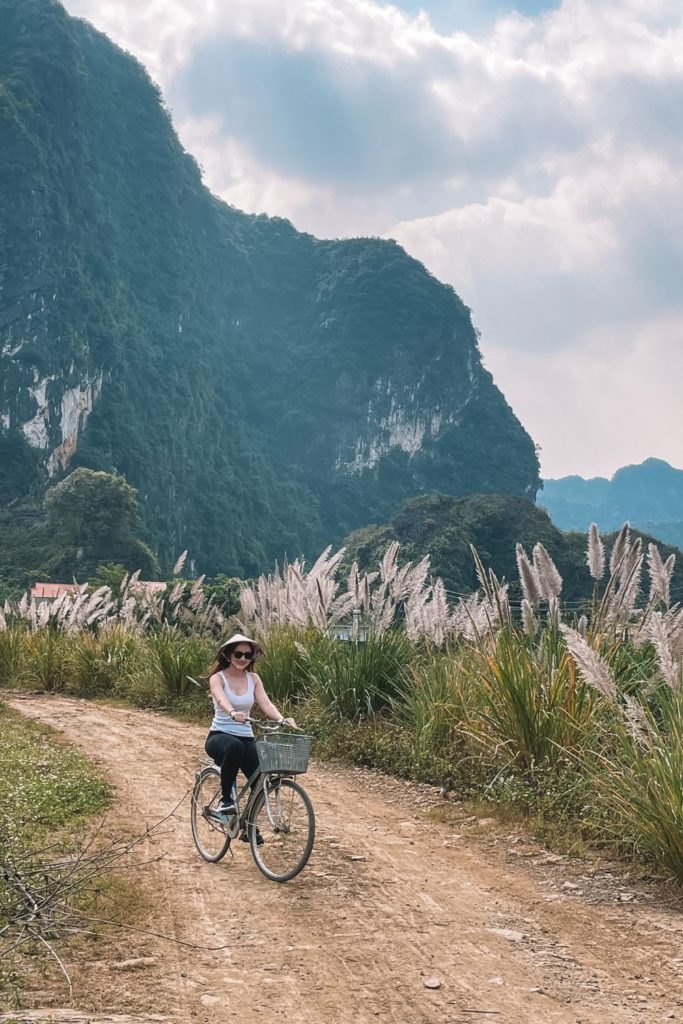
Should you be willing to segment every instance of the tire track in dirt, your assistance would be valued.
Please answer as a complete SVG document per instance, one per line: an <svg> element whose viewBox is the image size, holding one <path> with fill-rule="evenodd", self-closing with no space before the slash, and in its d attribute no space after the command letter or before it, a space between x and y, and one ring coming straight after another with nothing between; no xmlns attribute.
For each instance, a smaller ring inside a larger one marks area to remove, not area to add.
<svg viewBox="0 0 683 1024"><path fill-rule="evenodd" d="M452 1024L488 1021L504 1024L625 1024L683 1019L683 983L675 963L683 944L681 917L641 907L597 907L548 893L522 865L507 865L500 854L479 844L448 843L446 827L433 823L410 798L411 787L396 786L397 799L375 790L372 776L316 763L304 780L317 812L316 845L309 866L286 886L270 883L257 871L246 844L234 843L235 855L214 866L196 855L189 828L189 800L185 801L152 840L141 879L154 896L155 912L149 927L202 948L194 950L130 933L130 955L153 960L140 969L122 974L106 963L73 965L77 1006L85 1010L161 1015L177 1021L285 1021L307 1024L408 1020L412 1024ZM155 714L62 698L34 696L11 701L18 711L52 725L100 762L117 793L108 825L140 832L166 815L190 788L203 750L204 730ZM439 979L439 989L425 988L425 980Z"/></svg>

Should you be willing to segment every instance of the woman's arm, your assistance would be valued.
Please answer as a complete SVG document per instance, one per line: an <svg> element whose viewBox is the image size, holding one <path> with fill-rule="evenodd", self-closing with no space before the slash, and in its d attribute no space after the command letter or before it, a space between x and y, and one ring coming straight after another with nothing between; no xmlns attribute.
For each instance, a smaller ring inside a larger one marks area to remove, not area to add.
<svg viewBox="0 0 683 1024"><path fill-rule="evenodd" d="M257 674L253 673L254 683L255 687L254 692L256 702L260 708L268 718L288 725L292 727L296 727L296 721L292 718L284 718L279 711L266 694L263 684L260 678Z"/></svg>
<svg viewBox="0 0 683 1024"><path fill-rule="evenodd" d="M233 715L233 709L229 702L222 684L221 676L217 673L210 677L209 684L212 696L217 705L229 715Z"/></svg>

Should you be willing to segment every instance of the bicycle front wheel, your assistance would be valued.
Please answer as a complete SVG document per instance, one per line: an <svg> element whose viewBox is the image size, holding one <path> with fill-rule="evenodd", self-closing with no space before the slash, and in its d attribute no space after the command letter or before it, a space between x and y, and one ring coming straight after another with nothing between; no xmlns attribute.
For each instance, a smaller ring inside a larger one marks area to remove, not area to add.
<svg viewBox="0 0 683 1024"><path fill-rule="evenodd" d="M194 842L200 855L208 862L217 862L224 856L230 845L231 840L225 821L218 817L216 812L221 796L220 772L217 768L209 767L202 770L198 776L191 795L191 825Z"/></svg>
<svg viewBox="0 0 683 1024"><path fill-rule="evenodd" d="M248 836L254 861L261 872L272 881L285 882L296 876L307 863L313 847L315 831L315 818L312 804L305 790L294 780L282 778L275 785L266 783L254 803L248 826Z"/></svg>

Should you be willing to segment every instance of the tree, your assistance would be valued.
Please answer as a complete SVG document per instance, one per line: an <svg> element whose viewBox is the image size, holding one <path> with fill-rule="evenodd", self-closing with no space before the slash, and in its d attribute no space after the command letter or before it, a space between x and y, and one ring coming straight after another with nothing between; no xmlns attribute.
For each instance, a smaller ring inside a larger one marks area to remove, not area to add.
<svg viewBox="0 0 683 1024"><path fill-rule="evenodd" d="M137 492L124 478L80 467L47 492L46 505L49 526L66 541L90 550L116 546L134 539L139 520Z"/></svg>
<svg viewBox="0 0 683 1024"><path fill-rule="evenodd" d="M76 560L82 563L82 568L92 565L95 570L100 562L119 562L128 570L140 569L147 576L158 573L158 566L155 556L139 537L140 528L137 491L121 476L79 468L47 492L45 504L48 515L48 527L65 545L76 549Z"/></svg>
<svg viewBox="0 0 683 1024"><path fill-rule="evenodd" d="M128 575L128 571L125 566L119 563L105 563L98 566L96 575L89 579L88 582L94 590L107 585L115 598L119 599L121 595L121 586L124 580Z"/></svg>
<svg viewBox="0 0 683 1024"><path fill-rule="evenodd" d="M235 577L229 577L224 574L218 574L217 576L205 582L204 587L205 593L212 597L215 605L227 616L236 615L240 609L240 595L243 584L242 579Z"/></svg>

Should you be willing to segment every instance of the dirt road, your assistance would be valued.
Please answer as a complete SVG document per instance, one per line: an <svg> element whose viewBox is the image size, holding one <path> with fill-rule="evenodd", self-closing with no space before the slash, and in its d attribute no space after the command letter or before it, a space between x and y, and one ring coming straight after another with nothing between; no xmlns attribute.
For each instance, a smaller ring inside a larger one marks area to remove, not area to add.
<svg viewBox="0 0 683 1024"><path fill-rule="evenodd" d="M297 879L285 885L270 883L255 869L247 845L235 842L235 856L217 865L205 864L195 852L189 829L189 801L183 802L154 842L153 855L161 858L143 869L142 880L153 894L155 908L148 927L201 947L197 950L132 933L126 939L125 958L115 964L91 949L85 962L69 963L75 982L74 1007L93 1013L129 1014L144 1019L207 1022L289 1022L293 1024L364 1024L395 1021L411 1024L474 1024L624 1024L683 1020L683 914L660 900L648 901L622 878L599 884L510 836L482 843L435 821L426 813L438 795L362 772L315 764L304 780L317 814L316 846L309 865ZM117 793L108 825L141 830L171 810L189 789L202 749L204 730L154 714L53 697L31 697L12 701L20 712L53 725L100 762Z"/></svg>

